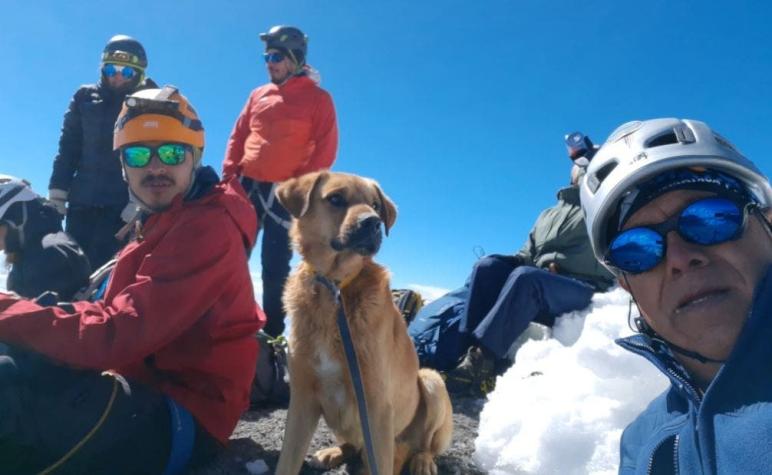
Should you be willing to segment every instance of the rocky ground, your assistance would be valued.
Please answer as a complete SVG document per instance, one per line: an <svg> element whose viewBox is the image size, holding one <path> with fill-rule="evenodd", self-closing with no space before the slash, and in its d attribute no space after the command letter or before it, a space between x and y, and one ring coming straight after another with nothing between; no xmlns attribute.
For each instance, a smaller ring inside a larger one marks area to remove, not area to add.
<svg viewBox="0 0 772 475"><path fill-rule="evenodd" d="M244 415L231 438L231 442L227 449L208 467L193 471L188 475L205 475L248 474L247 463L254 467L260 466L258 460L262 460L268 467L267 473L272 473L278 460L286 415L286 408L274 408L251 411ZM463 397L453 397L454 415L454 432L452 445L437 461L440 475L481 475L485 473L473 463L474 441L477 435L479 415L485 400ZM361 461L353 461L334 470L327 471L312 469L306 462L301 471L301 475L335 474L340 475L357 473L357 468L361 465ZM334 444L334 437L322 421L312 441L309 453Z"/></svg>

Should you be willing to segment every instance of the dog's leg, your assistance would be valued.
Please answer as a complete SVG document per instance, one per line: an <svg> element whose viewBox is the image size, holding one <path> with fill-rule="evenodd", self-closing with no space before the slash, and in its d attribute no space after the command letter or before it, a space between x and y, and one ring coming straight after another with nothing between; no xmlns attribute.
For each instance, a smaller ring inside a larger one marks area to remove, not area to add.
<svg viewBox="0 0 772 475"><path fill-rule="evenodd" d="M445 450L450 445L452 434L452 406L442 378L435 371L427 369L421 369L418 374L421 397L426 410L424 431L420 436L420 445L417 452L413 456L410 463L410 475L437 475L437 467L434 461L434 457Z"/></svg>
<svg viewBox="0 0 772 475"><path fill-rule="evenodd" d="M370 428L374 447L375 456L379 474L386 475L393 473L395 440L394 421L393 409L389 403L381 398L379 394L372 394L367 398L368 406L368 410L371 424ZM366 460L366 448L363 447L362 454L368 468L368 473L373 473L369 468L369 461Z"/></svg>
<svg viewBox="0 0 772 475"><path fill-rule="evenodd" d="M303 463L304 458L321 414L321 409L316 402L309 398L302 397L304 391L293 391L292 387L283 442L280 456L276 471L276 475L297 475Z"/></svg>
<svg viewBox="0 0 772 475"><path fill-rule="evenodd" d="M316 468L328 470L339 466L357 454L358 451L352 444L344 443L340 445L319 450L315 453L312 459L312 465Z"/></svg>

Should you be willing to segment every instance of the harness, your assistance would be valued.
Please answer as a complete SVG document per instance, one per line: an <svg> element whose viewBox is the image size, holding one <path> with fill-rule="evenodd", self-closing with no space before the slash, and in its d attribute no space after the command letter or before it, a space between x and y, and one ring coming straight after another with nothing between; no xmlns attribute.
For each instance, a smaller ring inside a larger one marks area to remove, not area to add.
<svg viewBox="0 0 772 475"><path fill-rule="evenodd" d="M363 384L357 358L346 317L340 292L340 288L345 287L354 277L349 278L340 283L340 287L323 275L315 272L315 280L320 283L330 291L338 308L337 323L345 354L357 401L361 429L363 436L369 468L372 475L378 475L373 443L370 429Z"/></svg>
<svg viewBox="0 0 772 475"><path fill-rule="evenodd" d="M253 184L248 194L250 198L255 194L257 195L258 199L266 214L278 224L288 230L291 228L291 221L284 219L276 214L272 209L274 203L276 199L275 190L278 184L273 183L269 191L267 201L261 194L256 181L252 180Z"/></svg>

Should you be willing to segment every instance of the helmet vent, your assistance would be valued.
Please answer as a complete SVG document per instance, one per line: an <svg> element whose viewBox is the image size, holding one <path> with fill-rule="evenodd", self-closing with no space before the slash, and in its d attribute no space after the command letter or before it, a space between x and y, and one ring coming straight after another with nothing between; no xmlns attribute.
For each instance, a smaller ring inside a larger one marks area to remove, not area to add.
<svg viewBox="0 0 772 475"><path fill-rule="evenodd" d="M714 134L714 137L717 143L733 151L738 153L734 146L721 136L717 134Z"/></svg>
<svg viewBox="0 0 772 475"><path fill-rule="evenodd" d="M612 160L599 169L592 175L588 179L588 185L594 194L609 174L616 168L618 164L616 160Z"/></svg>
<svg viewBox="0 0 772 475"><path fill-rule="evenodd" d="M675 144L679 142L676 133L673 131L669 131L664 134L651 139L646 142L645 145L646 148L653 148L665 145Z"/></svg>

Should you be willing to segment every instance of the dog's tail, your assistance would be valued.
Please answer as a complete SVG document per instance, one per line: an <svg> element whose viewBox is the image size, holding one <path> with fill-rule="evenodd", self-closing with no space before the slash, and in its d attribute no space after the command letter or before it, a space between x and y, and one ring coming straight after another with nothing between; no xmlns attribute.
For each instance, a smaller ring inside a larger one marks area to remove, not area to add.
<svg viewBox="0 0 772 475"><path fill-rule="evenodd" d="M453 426L452 407L450 399L442 377L435 370L424 368L418 372L419 387L426 411L426 429L422 446L435 455L443 452L451 443Z"/></svg>

